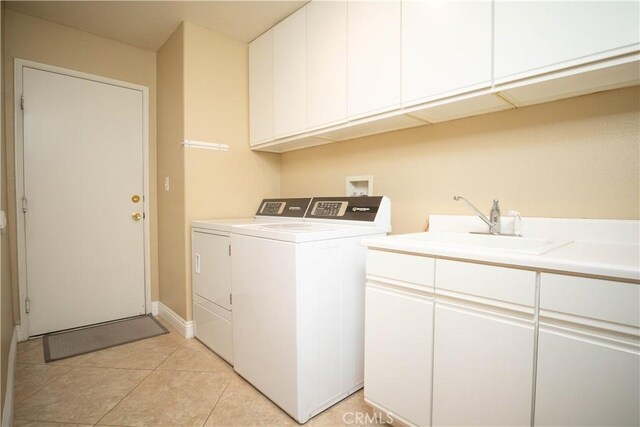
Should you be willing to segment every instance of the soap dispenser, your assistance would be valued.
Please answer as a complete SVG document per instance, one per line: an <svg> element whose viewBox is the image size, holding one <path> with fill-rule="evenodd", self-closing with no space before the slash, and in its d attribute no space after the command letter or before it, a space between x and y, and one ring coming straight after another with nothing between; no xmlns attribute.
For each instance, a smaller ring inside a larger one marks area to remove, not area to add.
<svg viewBox="0 0 640 427"><path fill-rule="evenodd" d="M521 226L522 218L519 212L514 210L510 210L507 215L513 217L513 234L516 236L521 237Z"/></svg>

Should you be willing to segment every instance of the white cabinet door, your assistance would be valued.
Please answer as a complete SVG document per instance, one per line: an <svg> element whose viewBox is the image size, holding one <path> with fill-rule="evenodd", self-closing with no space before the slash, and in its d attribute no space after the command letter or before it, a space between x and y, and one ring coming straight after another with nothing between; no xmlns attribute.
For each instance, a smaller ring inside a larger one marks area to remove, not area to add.
<svg viewBox="0 0 640 427"><path fill-rule="evenodd" d="M546 327L541 324L539 335L535 415L535 425L540 426L633 426L640 425L640 359L637 349L626 348L614 342L595 338L593 334L586 335L551 327Z"/></svg>
<svg viewBox="0 0 640 427"><path fill-rule="evenodd" d="M347 3L343 1L336 1L324 2L311 2L307 7L307 83L308 93L307 128L315 128L335 124L346 121L347 117Z"/></svg>
<svg viewBox="0 0 640 427"><path fill-rule="evenodd" d="M250 108L250 146L272 140L274 135L273 122L273 31L270 30L252 42L249 46L249 86Z"/></svg>
<svg viewBox="0 0 640 427"><path fill-rule="evenodd" d="M367 285L366 293L365 326L365 398L417 425L423 426L430 424L431 380L431 357L433 345L433 300L422 296L413 295L399 291L392 291Z"/></svg>
<svg viewBox="0 0 640 427"><path fill-rule="evenodd" d="M192 234L192 246L193 266L192 277L194 293L228 310L231 310L231 271L230 238L227 236L204 233L194 231Z"/></svg>
<svg viewBox="0 0 640 427"><path fill-rule="evenodd" d="M637 284L545 273L540 274L540 325L539 329L535 416L535 425L600 425L617 426L640 425L640 344L638 337L640 322L640 294Z"/></svg>
<svg viewBox="0 0 640 427"><path fill-rule="evenodd" d="M495 1L495 80L505 81L601 59L614 55L637 50L640 37L639 2L632 1Z"/></svg>
<svg viewBox="0 0 640 427"><path fill-rule="evenodd" d="M430 100L491 86L492 70L492 1L459 1L445 2L438 0L403 0L402 5L402 100L403 106L414 104L419 100Z"/></svg>
<svg viewBox="0 0 640 427"><path fill-rule="evenodd" d="M401 107L401 5L399 0L387 1L353 1L348 3L348 112L349 118L364 116Z"/></svg>
<svg viewBox="0 0 640 427"><path fill-rule="evenodd" d="M275 137L282 137L306 130L307 125L307 51L306 8L302 8L273 28L274 93L274 131Z"/></svg>
<svg viewBox="0 0 640 427"><path fill-rule="evenodd" d="M534 363L534 322L521 319L437 301L435 311L434 357L433 374L433 425L487 425L496 426L501 425L516 426L529 425L531 421L532 386Z"/></svg>

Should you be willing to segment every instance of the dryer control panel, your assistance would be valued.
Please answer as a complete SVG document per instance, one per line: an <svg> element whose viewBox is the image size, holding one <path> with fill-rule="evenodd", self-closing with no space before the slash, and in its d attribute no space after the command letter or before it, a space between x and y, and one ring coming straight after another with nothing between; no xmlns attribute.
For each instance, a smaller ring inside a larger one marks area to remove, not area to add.
<svg viewBox="0 0 640 427"><path fill-rule="evenodd" d="M275 217L298 218L303 218L307 210L311 200L310 198L290 198L286 199L264 199L261 203L256 213L256 217L264 216Z"/></svg>

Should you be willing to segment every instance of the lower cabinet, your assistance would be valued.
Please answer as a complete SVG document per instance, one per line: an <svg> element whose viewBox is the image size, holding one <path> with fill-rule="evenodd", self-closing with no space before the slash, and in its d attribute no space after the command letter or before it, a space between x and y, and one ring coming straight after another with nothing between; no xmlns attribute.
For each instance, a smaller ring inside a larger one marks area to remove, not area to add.
<svg viewBox="0 0 640 427"><path fill-rule="evenodd" d="M365 400L404 423L422 426L552 426L640 426L640 284L580 277L370 250L368 255L365 319Z"/></svg>
<svg viewBox="0 0 640 427"><path fill-rule="evenodd" d="M433 383L433 425L518 426L530 424L533 383L534 336L535 332L533 318L527 320L486 310L437 301L435 311L435 321Z"/></svg>
<svg viewBox="0 0 640 427"><path fill-rule="evenodd" d="M535 426L640 426L640 358L637 352L611 340L597 338L592 334L582 334L581 332L541 325L539 333L536 396Z"/></svg>
<svg viewBox="0 0 640 427"><path fill-rule="evenodd" d="M404 420L417 425L428 425L430 421L431 391L431 360L433 336L433 298L399 290L392 290L367 284L366 293L365 337L365 398L371 403L401 416Z"/></svg>
<svg viewBox="0 0 640 427"><path fill-rule="evenodd" d="M639 426L640 420L640 285L596 279L542 273L540 283L540 316L538 346L535 415L534 420L536 426L575 426L579 425L602 426Z"/></svg>

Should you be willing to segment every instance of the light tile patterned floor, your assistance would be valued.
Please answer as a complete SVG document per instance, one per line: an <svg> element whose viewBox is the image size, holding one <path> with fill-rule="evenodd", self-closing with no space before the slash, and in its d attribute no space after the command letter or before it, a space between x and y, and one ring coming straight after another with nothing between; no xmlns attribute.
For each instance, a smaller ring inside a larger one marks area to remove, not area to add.
<svg viewBox="0 0 640 427"><path fill-rule="evenodd" d="M233 368L195 339L186 340L163 321L170 331L169 334L55 362L45 364L41 338L19 344L15 382L15 426L105 425L113 426L296 426L296 422L234 372ZM374 412L364 403L361 391L318 415L304 425L313 427L330 426L362 426L366 419L372 420ZM360 423L354 422L356 413L361 413Z"/></svg>

